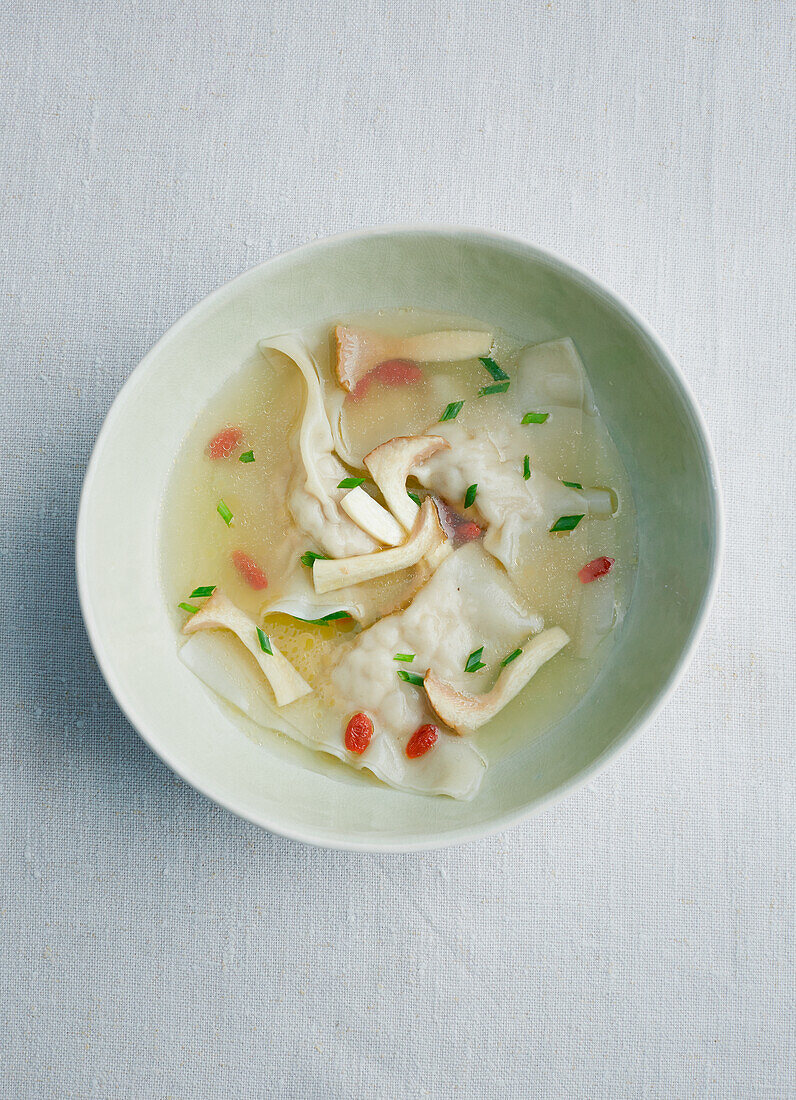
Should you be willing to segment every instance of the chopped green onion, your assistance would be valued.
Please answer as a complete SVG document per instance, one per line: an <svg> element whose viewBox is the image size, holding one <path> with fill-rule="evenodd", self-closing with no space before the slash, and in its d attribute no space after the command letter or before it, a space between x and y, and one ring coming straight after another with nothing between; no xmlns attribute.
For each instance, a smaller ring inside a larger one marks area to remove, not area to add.
<svg viewBox="0 0 796 1100"><path fill-rule="evenodd" d="M421 500L419 496L415 493L407 489L407 494L409 498L413 500L419 508L421 505Z"/></svg>
<svg viewBox="0 0 796 1100"><path fill-rule="evenodd" d="M511 653L503 659L502 659L500 663L502 667L505 667L518 657L522 653L522 649L517 648Z"/></svg>
<svg viewBox="0 0 796 1100"><path fill-rule="evenodd" d="M253 463L255 460L253 449L248 451L244 452L239 456L239 461L243 463Z"/></svg>
<svg viewBox="0 0 796 1100"><path fill-rule="evenodd" d="M523 476L525 480L530 479L531 475L530 460L530 456L525 454L523 462Z"/></svg>
<svg viewBox="0 0 796 1100"><path fill-rule="evenodd" d="M579 483L567 481L560 479L563 485L570 488L578 490L583 490L583 485Z"/></svg>
<svg viewBox="0 0 796 1100"><path fill-rule="evenodd" d="M190 595L189 599L198 598L205 598L211 596L214 591L216 586L204 586L194 589Z"/></svg>
<svg viewBox="0 0 796 1100"><path fill-rule="evenodd" d="M521 422L523 425L531 423L538 424L543 423L549 418L549 413L527 412L522 418Z"/></svg>
<svg viewBox="0 0 796 1100"><path fill-rule="evenodd" d="M486 666L481 660L483 654L484 646L481 646L469 655L465 664L464 669L465 672L475 672Z"/></svg>
<svg viewBox="0 0 796 1100"><path fill-rule="evenodd" d="M440 418L439 422L443 422L455 419L463 407L464 401L458 401L449 403Z"/></svg>
<svg viewBox="0 0 796 1100"><path fill-rule="evenodd" d="M509 389L509 380L504 382L491 384L481 388L479 391L479 396L481 396L504 393Z"/></svg>
<svg viewBox="0 0 796 1100"><path fill-rule="evenodd" d="M319 560L328 560L327 556L311 551L306 551L303 555L302 553L300 560L303 565L308 568L312 568L314 561Z"/></svg>
<svg viewBox="0 0 796 1100"><path fill-rule="evenodd" d="M337 487L341 489L352 489L358 487L364 483L366 479L363 477L346 477L339 482Z"/></svg>
<svg viewBox="0 0 796 1100"><path fill-rule="evenodd" d="M549 529L551 533L565 531L570 531L575 529L584 517L584 513L579 515L563 516L556 520L552 527Z"/></svg>
<svg viewBox="0 0 796 1100"><path fill-rule="evenodd" d="M493 378L497 381L507 380L509 376L491 357L479 357L480 361Z"/></svg>
<svg viewBox="0 0 796 1100"><path fill-rule="evenodd" d="M477 483L469 486L466 491L464 498L464 507L467 508L471 507L476 498L477 490Z"/></svg>
<svg viewBox="0 0 796 1100"><path fill-rule="evenodd" d="M217 507L217 511L228 527L230 526L233 518L233 514L224 502L223 500L219 500Z"/></svg>
<svg viewBox="0 0 796 1100"><path fill-rule="evenodd" d="M332 621L353 617L348 612L340 610L326 615L316 619L307 619L300 616L292 615L291 617L312 625L323 625Z"/></svg>
<svg viewBox="0 0 796 1100"><path fill-rule="evenodd" d="M421 687L424 685L424 676L401 669L397 671L398 677L405 682Z"/></svg>
<svg viewBox="0 0 796 1100"><path fill-rule="evenodd" d="M258 625L256 629L261 650L267 654L273 655L273 652L269 638Z"/></svg>
<svg viewBox="0 0 796 1100"><path fill-rule="evenodd" d="M393 659L394 661L398 661L406 663L411 663L414 661L416 654L396 654Z"/></svg>
<svg viewBox="0 0 796 1100"><path fill-rule="evenodd" d="M190 604L186 602L180 602L177 606L181 609L191 614L196 614L199 610L199 608Z"/></svg>

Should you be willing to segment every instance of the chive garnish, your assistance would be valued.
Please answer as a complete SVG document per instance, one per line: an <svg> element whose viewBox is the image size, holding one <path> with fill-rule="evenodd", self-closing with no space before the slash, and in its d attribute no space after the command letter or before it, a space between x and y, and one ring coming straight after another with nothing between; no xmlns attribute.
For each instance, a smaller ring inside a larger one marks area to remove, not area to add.
<svg viewBox="0 0 796 1100"><path fill-rule="evenodd" d="M352 489L358 487L364 483L366 479L363 477L346 477L339 482L337 487L344 490L345 488Z"/></svg>
<svg viewBox="0 0 796 1100"><path fill-rule="evenodd" d="M405 682L412 684L416 686L422 687L424 683L424 677L420 675L400 668L397 672L398 677Z"/></svg>
<svg viewBox="0 0 796 1100"><path fill-rule="evenodd" d="M217 504L217 511L228 527L230 526L233 518L233 514L222 499Z"/></svg>
<svg viewBox="0 0 796 1100"><path fill-rule="evenodd" d="M414 661L416 654L396 654L393 658L394 661L398 661L406 663L411 663Z"/></svg>
<svg viewBox="0 0 796 1100"><path fill-rule="evenodd" d="M529 480L531 475L530 460L530 456L525 454L523 462L523 476L525 480Z"/></svg>
<svg viewBox="0 0 796 1100"><path fill-rule="evenodd" d="M583 490L583 485L579 483L567 481L560 479L563 485L577 490Z"/></svg>
<svg viewBox="0 0 796 1100"><path fill-rule="evenodd" d="M248 451L244 452L239 456L239 461L243 463L253 463L255 460L253 449Z"/></svg>
<svg viewBox="0 0 796 1100"><path fill-rule="evenodd" d="M504 393L508 390L510 384L509 381L502 382L488 385L479 389L479 396Z"/></svg>
<svg viewBox="0 0 796 1100"><path fill-rule="evenodd" d="M464 401L458 401L449 403L440 418L439 422L443 422L455 419L463 407Z"/></svg>
<svg viewBox="0 0 796 1100"><path fill-rule="evenodd" d="M205 598L211 596L214 591L216 586L213 585L209 586L204 586L194 589L190 595L189 599L198 598Z"/></svg>
<svg viewBox="0 0 796 1100"><path fill-rule="evenodd" d="M191 614L198 613L199 608L190 604L186 602L182 602L177 605L177 607Z"/></svg>
<svg viewBox="0 0 796 1100"><path fill-rule="evenodd" d="M480 361L493 378L497 381L507 380L509 376L491 357L479 357Z"/></svg>
<svg viewBox="0 0 796 1100"><path fill-rule="evenodd" d="M467 508L471 507L476 498L477 490L477 483L469 486L466 491L464 498L464 507Z"/></svg>
<svg viewBox="0 0 796 1100"><path fill-rule="evenodd" d="M269 638L258 625L256 629L260 647L262 651L269 655L273 655L273 652Z"/></svg>
<svg viewBox="0 0 796 1100"><path fill-rule="evenodd" d="M573 531L584 517L584 513L579 515L563 516L556 520L552 527L549 529L551 533L565 531Z"/></svg>
<svg viewBox="0 0 796 1100"><path fill-rule="evenodd" d="M522 418L521 422L523 425L532 423L537 424L544 423L549 416L549 413L527 412Z"/></svg>
<svg viewBox="0 0 796 1100"><path fill-rule="evenodd" d="M409 498L413 500L419 508L421 505L421 500L419 496L415 493L407 489L407 494Z"/></svg>
<svg viewBox="0 0 796 1100"><path fill-rule="evenodd" d="M464 672L475 672L485 667L485 663L481 662L481 658L483 654L484 646L482 646L472 652L468 657L464 667Z"/></svg>
<svg viewBox="0 0 796 1100"><path fill-rule="evenodd" d="M514 660L522 653L522 649L518 648L501 660L500 665L504 667L511 663Z"/></svg>
<svg viewBox="0 0 796 1100"><path fill-rule="evenodd" d="M311 551L306 551L303 555L302 553L300 560L303 565L308 568L312 568L314 561L319 560L328 560L327 556Z"/></svg>
<svg viewBox="0 0 796 1100"><path fill-rule="evenodd" d="M333 621L352 617L349 613L341 610L326 615L316 619L307 619L300 616L292 615L291 617L312 625L323 625Z"/></svg>

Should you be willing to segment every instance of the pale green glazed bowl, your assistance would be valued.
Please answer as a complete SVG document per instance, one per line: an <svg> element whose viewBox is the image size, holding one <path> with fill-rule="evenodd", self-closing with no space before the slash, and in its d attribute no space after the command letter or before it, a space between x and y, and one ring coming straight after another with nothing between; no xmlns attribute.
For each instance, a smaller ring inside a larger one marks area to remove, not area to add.
<svg viewBox="0 0 796 1100"><path fill-rule="evenodd" d="M702 627L717 579L721 542L720 502L715 463L701 415L678 367L649 327L618 296L572 265L517 238L478 229L405 226L366 230L309 244L259 265L211 294L171 328L134 371L107 415L86 474L77 529L77 576L84 619L98 662L120 706L140 734L170 767L207 796L260 826L300 841L340 848L393 851L434 847L476 838L534 813L594 775L651 720L682 674ZM418 797L346 775L349 770L319 764L318 755L276 738L258 746L180 662L159 578L158 537L159 509L177 448L201 410L228 378L253 352L259 338L345 313L408 306L480 317L531 343L566 335L573 337L587 366L598 403L631 477L639 523L639 567L635 593L617 644L594 687L573 713L540 738L491 767L472 802Z"/></svg>

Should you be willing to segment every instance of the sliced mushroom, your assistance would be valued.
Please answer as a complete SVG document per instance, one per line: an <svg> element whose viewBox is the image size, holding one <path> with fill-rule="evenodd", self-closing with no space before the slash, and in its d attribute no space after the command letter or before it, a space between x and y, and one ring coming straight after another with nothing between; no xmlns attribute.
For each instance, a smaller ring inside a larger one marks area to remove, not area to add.
<svg viewBox="0 0 796 1100"><path fill-rule="evenodd" d="M390 510L407 532L413 530L417 517L417 506L407 494L406 482L411 470L425 462L440 450L449 448L450 444L442 436L405 436L393 438L377 447L364 457L364 463L374 480Z"/></svg>
<svg viewBox="0 0 796 1100"><path fill-rule="evenodd" d="M216 589L201 610L192 616L183 627L183 633L190 635L198 631L213 629L225 629L234 633L246 647L255 659L273 691L277 706L282 707L310 693L312 689L269 638L272 653L264 652L261 647L256 623L230 600L220 589Z"/></svg>
<svg viewBox="0 0 796 1100"><path fill-rule="evenodd" d="M340 505L349 517L364 531L380 542L395 547L405 540L405 532L390 512L375 501L361 486L357 486L340 499Z"/></svg>
<svg viewBox="0 0 796 1100"><path fill-rule="evenodd" d="M437 676L430 669L426 674L424 682L425 690L432 707L443 722L461 734L476 730L490 720L520 692L543 664L554 656L570 641L565 631L557 626L543 631L526 642L521 654L502 670L495 684L489 692L481 695L473 695L455 688L451 683Z"/></svg>
<svg viewBox="0 0 796 1100"><path fill-rule="evenodd" d="M435 506L431 500L426 500L416 518L416 522L409 538L400 546L370 554L340 559L318 559L313 564L313 578L316 592L324 593L369 580L404 569L416 564L443 544L445 538Z"/></svg>
<svg viewBox="0 0 796 1100"><path fill-rule="evenodd" d="M350 392L360 379L381 363L393 359L408 359L418 362L445 362L462 360L488 355L493 343L493 334L489 332L460 330L442 331L403 337L390 336L363 329L339 325L335 328L333 336L336 375L342 388Z"/></svg>

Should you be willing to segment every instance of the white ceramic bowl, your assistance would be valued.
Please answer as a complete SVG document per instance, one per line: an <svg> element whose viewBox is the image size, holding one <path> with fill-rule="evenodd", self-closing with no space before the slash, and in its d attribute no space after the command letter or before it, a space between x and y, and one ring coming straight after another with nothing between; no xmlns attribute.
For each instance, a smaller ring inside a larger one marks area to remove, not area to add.
<svg viewBox="0 0 796 1100"><path fill-rule="evenodd" d="M133 726L171 768L215 801L264 828L302 841L341 848L392 851L434 847L479 837L535 812L595 774L651 720L684 671L702 626L717 579L721 541L720 503L715 463L702 418L681 372L650 328L618 296L572 265L515 237L470 228L396 227L372 229L316 242L269 260L217 290L177 322L144 358L120 392L102 427L85 477L77 530L77 577L86 629L108 685ZM202 408L255 348L259 338L346 312L412 306L479 317L531 343L569 334L580 348L601 409L631 477L639 523L639 568L635 593L619 639L597 683L571 715L517 753L491 766L478 795L471 803L399 793L276 737L258 746L177 659L176 641L159 581L158 512L177 448Z"/></svg>

